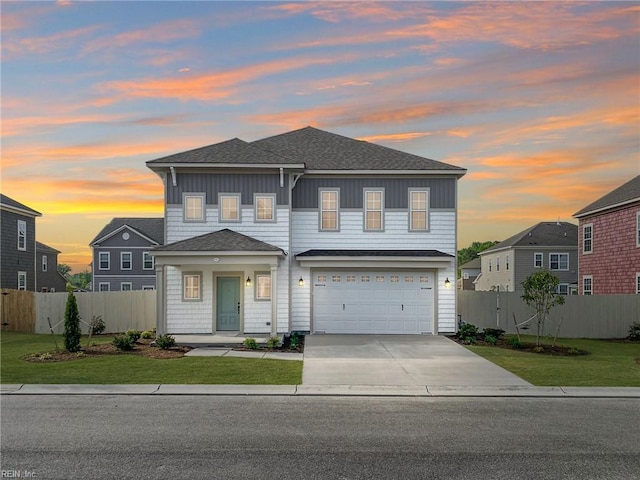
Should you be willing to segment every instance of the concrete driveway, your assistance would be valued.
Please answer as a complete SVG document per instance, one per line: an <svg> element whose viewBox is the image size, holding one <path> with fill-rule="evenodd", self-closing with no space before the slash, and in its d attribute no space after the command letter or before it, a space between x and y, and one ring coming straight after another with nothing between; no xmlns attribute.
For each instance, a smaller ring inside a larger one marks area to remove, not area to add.
<svg viewBox="0 0 640 480"><path fill-rule="evenodd" d="M528 382L484 359L445 337L421 335L307 335L305 339L303 385L429 386L531 386Z"/></svg>

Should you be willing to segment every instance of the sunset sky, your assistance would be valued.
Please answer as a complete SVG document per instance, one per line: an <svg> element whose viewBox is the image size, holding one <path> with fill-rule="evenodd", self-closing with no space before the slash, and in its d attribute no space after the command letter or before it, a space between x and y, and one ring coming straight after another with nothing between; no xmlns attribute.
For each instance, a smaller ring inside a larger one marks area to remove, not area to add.
<svg viewBox="0 0 640 480"><path fill-rule="evenodd" d="M113 216L163 216L162 181L144 165L147 160L236 137L251 141L309 125L467 168L469 173L459 182L459 249L474 241L501 240L541 220L575 221L571 214L640 173L640 2L325 2L291 3L259 2L1 2L1 73L2 193L43 213L37 220L37 239L61 251L59 262L71 264L75 273L89 268L91 240Z"/></svg>

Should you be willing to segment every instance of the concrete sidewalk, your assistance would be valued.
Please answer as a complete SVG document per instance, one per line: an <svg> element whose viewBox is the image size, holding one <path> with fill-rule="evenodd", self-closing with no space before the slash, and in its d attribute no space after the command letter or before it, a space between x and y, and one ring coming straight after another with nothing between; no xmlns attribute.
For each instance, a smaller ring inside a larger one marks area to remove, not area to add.
<svg viewBox="0 0 640 480"><path fill-rule="evenodd" d="M293 360L302 361L304 357L302 353L261 350L254 351L246 350L234 350L230 348L210 347L198 347L186 353L185 356L200 356L229 357L254 358L284 360Z"/></svg>
<svg viewBox="0 0 640 480"><path fill-rule="evenodd" d="M1 384L0 394L5 395L202 395L255 396L332 396L411 397L497 397L552 398L640 398L640 387L546 387L524 386L429 386L405 385L383 386L351 385L201 385L145 384L123 385L35 384Z"/></svg>

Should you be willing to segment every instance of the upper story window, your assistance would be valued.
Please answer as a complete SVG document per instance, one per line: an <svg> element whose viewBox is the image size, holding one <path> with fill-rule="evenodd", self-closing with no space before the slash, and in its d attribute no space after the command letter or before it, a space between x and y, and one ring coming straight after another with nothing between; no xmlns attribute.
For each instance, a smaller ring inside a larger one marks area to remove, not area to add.
<svg viewBox="0 0 640 480"><path fill-rule="evenodd" d="M365 231L382 231L384 227L383 222L384 194L384 190L364 190L364 227Z"/></svg>
<svg viewBox="0 0 640 480"><path fill-rule="evenodd" d="M43 255L42 258L42 270L43 272L47 272L48 264L48 259L47 255Z"/></svg>
<svg viewBox="0 0 640 480"><path fill-rule="evenodd" d="M197 301L201 300L201 283L202 275L199 273L185 273L183 276L183 300L192 301Z"/></svg>
<svg viewBox="0 0 640 480"><path fill-rule="evenodd" d="M496 257L496 271L500 271L500 257L498 257L500 256Z"/></svg>
<svg viewBox="0 0 640 480"><path fill-rule="evenodd" d="M19 271L18 274L17 289L20 290L26 290L27 280L27 273L24 271Z"/></svg>
<svg viewBox="0 0 640 480"><path fill-rule="evenodd" d="M508 272L509 269L510 261L510 257L509 254L506 254L505 259L505 267Z"/></svg>
<svg viewBox="0 0 640 480"><path fill-rule="evenodd" d="M220 194L219 199L219 217L220 221L227 222L235 222L240 221L240 194Z"/></svg>
<svg viewBox="0 0 640 480"><path fill-rule="evenodd" d="M193 222L200 222L205 221L205 193L185 193L183 197L184 221Z"/></svg>
<svg viewBox="0 0 640 480"><path fill-rule="evenodd" d="M27 226L26 221L22 220L17 220L17 248L22 251L26 251L26 236Z"/></svg>
<svg viewBox="0 0 640 480"><path fill-rule="evenodd" d="M583 226L583 253L592 253L593 249L593 224L587 224Z"/></svg>
<svg viewBox="0 0 640 480"><path fill-rule="evenodd" d="M110 268L110 252L99 252L99 270L109 270Z"/></svg>
<svg viewBox="0 0 640 480"><path fill-rule="evenodd" d="M121 252L121 270L131 270L132 268L132 253L130 252Z"/></svg>
<svg viewBox="0 0 640 480"><path fill-rule="evenodd" d="M429 190L409 190L409 231L424 231L428 230L428 218L429 196Z"/></svg>
<svg viewBox="0 0 640 480"><path fill-rule="evenodd" d="M592 295L593 293L593 280L592 276L584 276L583 279L583 295Z"/></svg>
<svg viewBox="0 0 640 480"><path fill-rule="evenodd" d="M543 253L534 253L534 267L537 268L542 268L543 266Z"/></svg>
<svg viewBox="0 0 640 480"><path fill-rule="evenodd" d="M565 271L569 270L569 253L550 253L549 256L549 266L551 271L558 270Z"/></svg>
<svg viewBox="0 0 640 480"><path fill-rule="evenodd" d="M254 199L255 213L255 218L256 222L271 222L275 221L275 195L256 194Z"/></svg>
<svg viewBox="0 0 640 480"><path fill-rule="evenodd" d="M320 190L320 230L329 231L335 231L339 230L339 190Z"/></svg>
<svg viewBox="0 0 640 480"><path fill-rule="evenodd" d="M492 270L492 261L490 258L488 261L488 271L491 272Z"/></svg>
<svg viewBox="0 0 640 480"><path fill-rule="evenodd" d="M152 270L155 268L154 263L154 259L152 255L148 252L143 252L143 269L146 270Z"/></svg>

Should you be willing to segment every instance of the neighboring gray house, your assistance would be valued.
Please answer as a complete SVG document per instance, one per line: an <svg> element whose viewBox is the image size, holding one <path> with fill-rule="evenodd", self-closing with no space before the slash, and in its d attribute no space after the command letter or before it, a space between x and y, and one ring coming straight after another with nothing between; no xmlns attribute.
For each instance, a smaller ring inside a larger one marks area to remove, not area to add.
<svg viewBox="0 0 640 480"><path fill-rule="evenodd" d="M476 258L471 260L460 266L461 273L461 277L460 288L463 290L475 290L475 281L481 272L481 261L480 256Z"/></svg>
<svg viewBox="0 0 640 480"><path fill-rule="evenodd" d="M40 292L65 292L67 281L59 272L57 268L59 251L40 242L36 242L36 290Z"/></svg>
<svg viewBox="0 0 640 480"><path fill-rule="evenodd" d="M162 178L165 195L166 243L152 251L155 258L158 290L158 333L207 334L223 331L264 334L304 331L315 333L428 334L456 332L456 264L457 180L466 173L465 169L382 146L308 127L252 142L234 139L147 162L147 166Z"/></svg>
<svg viewBox="0 0 640 480"><path fill-rule="evenodd" d="M36 226L35 219L42 214L0 193L0 288L36 291Z"/></svg>
<svg viewBox="0 0 640 480"><path fill-rule="evenodd" d="M164 218L113 218L98 234L90 244L92 251L92 291L109 291L152 290L156 289L156 275L154 259L150 253L151 249L164 244Z"/></svg>
<svg viewBox="0 0 640 480"><path fill-rule="evenodd" d="M541 222L511 237L480 253L481 263L481 273L475 281L476 290L483 291L493 290L506 291L522 291L522 284L529 275L539 269L546 268L560 279L559 294L577 294L578 266L578 225L566 222Z"/></svg>

